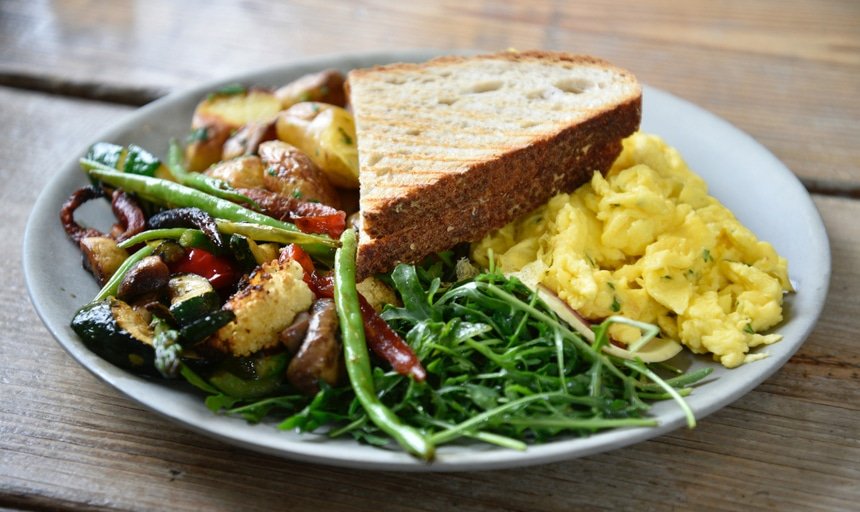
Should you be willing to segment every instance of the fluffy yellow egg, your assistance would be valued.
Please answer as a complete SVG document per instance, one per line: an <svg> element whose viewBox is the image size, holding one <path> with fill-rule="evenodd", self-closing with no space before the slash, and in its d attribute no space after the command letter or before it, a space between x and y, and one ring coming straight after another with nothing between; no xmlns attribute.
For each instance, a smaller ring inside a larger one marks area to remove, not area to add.
<svg viewBox="0 0 860 512"><path fill-rule="evenodd" d="M516 275L530 286L544 284L588 319L598 320L617 314L658 325L664 337L678 340L697 353L709 353L726 367L734 367L762 356L749 354L750 348L779 341L778 334L760 334L781 321L783 293L790 291L786 260L778 255L771 245L756 238L731 212L708 193L706 183L689 169L678 152L654 135L638 133L624 140L624 149L607 175L595 174L592 181L571 194L559 194L537 210L488 235L471 249L473 258L486 266L490 249L500 270ZM614 324L611 333L616 339L629 343L641 336L637 328Z"/></svg>

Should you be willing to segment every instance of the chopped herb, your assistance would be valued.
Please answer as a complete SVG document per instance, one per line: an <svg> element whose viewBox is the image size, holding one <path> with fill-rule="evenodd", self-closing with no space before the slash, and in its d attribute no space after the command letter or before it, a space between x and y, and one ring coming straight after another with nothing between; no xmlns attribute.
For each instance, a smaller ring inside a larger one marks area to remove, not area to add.
<svg viewBox="0 0 860 512"><path fill-rule="evenodd" d="M245 94L247 91L246 87L240 84L236 83L234 84L230 84L223 87L208 95L206 100L210 100L217 96L230 96L234 95Z"/></svg>
<svg viewBox="0 0 860 512"><path fill-rule="evenodd" d="M613 312L619 312L621 308L621 305L618 300L616 296L613 296L613 301L610 307Z"/></svg>
<svg viewBox="0 0 860 512"><path fill-rule="evenodd" d="M186 143L190 144L198 142L206 142L209 138L208 127L200 127L195 129L194 129L187 135L186 139Z"/></svg>
<svg viewBox="0 0 860 512"><path fill-rule="evenodd" d="M749 334L756 334L755 330L752 327L751 323L747 323L745 327L744 328L744 332L748 333Z"/></svg>
<svg viewBox="0 0 860 512"><path fill-rule="evenodd" d="M297 188L293 190L291 195L292 195L293 198L299 199L303 197L303 195L300 189Z"/></svg>
<svg viewBox="0 0 860 512"><path fill-rule="evenodd" d="M615 286L614 283L610 282L607 282L607 286L608 285L610 289L615 290Z"/></svg>
<svg viewBox="0 0 860 512"><path fill-rule="evenodd" d="M705 248L702 252L702 257L705 262L713 261L712 260L712 259L709 249Z"/></svg>
<svg viewBox="0 0 860 512"><path fill-rule="evenodd" d="M269 176L276 176L277 174L277 168L274 166L269 166L266 171Z"/></svg>
<svg viewBox="0 0 860 512"><path fill-rule="evenodd" d="M662 276L662 279L667 280L671 280L672 278L672 276L667 274Z"/></svg>
<svg viewBox="0 0 860 512"><path fill-rule="evenodd" d="M350 137L349 133L348 135L342 127L338 127L338 131L340 134L345 145L352 145L353 141L352 137Z"/></svg>
<svg viewBox="0 0 860 512"><path fill-rule="evenodd" d="M311 95L309 91L303 91L298 97L298 102L306 102L311 100Z"/></svg>

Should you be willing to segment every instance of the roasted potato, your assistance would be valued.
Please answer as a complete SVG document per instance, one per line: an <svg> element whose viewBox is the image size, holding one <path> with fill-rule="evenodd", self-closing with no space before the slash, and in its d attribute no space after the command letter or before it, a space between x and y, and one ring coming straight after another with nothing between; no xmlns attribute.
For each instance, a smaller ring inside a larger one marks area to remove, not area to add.
<svg viewBox="0 0 860 512"><path fill-rule="evenodd" d="M377 312L381 312L386 304L400 305L399 300L393 289L385 283L377 278L371 276L356 284L356 289L368 302Z"/></svg>
<svg viewBox="0 0 860 512"><path fill-rule="evenodd" d="M311 101L327 103L341 107L346 107L346 96L344 88L345 78L339 70L330 69L315 73L306 75L276 90L275 95L281 102L282 109L286 109L297 103Z"/></svg>
<svg viewBox="0 0 860 512"><path fill-rule="evenodd" d="M318 102L303 102L295 105L280 114L276 120L277 135L279 139L293 145L308 155L311 159L327 176L332 184L340 187L357 189L359 185L358 174L358 156L354 122L350 113L342 108Z"/></svg>
<svg viewBox="0 0 860 512"><path fill-rule="evenodd" d="M221 157L223 161L242 156L256 155L258 150L259 145L263 142L276 139L277 135L275 128L275 123L273 119L272 121L257 123L250 123L241 128L228 138L224 144Z"/></svg>
<svg viewBox="0 0 860 512"><path fill-rule="evenodd" d="M208 168L204 174L224 181L235 188L264 188L265 184L263 176L263 164L260 158L256 156L244 156L221 162Z"/></svg>
<svg viewBox="0 0 860 512"><path fill-rule="evenodd" d="M186 165L189 170L200 172L221 160L224 146L231 134L248 124L270 122L281 109L280 102L272 92L259 89L245 90L240 87L212 94L198 104L193 115L191 130L186 148Z"/></svg>
<svg viewBox="0 0 860 512"><path fill-rule="evenodd" d="M306 201L315 201L340 209L340 198L336 190L331 184L326 176L307 155L295 147L282 141L268 141L260 145L259 152L264 167L263 180L265 188L272 192Z"/></svg>
<svg viewBox="0 0 860 512"><path fill-rule="evenodd" d="M195 172L199 172L203 171L213 164L218 162L221 158L223 147L231 132L231 128L227 126L218 124L211 124L203 126L194 127L186 140L185 157L185 164L187 169Z"/></svg>
<svg viewBox="0 0 860 512"><path fill-rule="evenodd" d="M79 245L83 256L83 266L92 273L100 284L104 285L120 266L129 256L127 251L118 247L116 240L102 236L91 236L82 238Z"/></svg>

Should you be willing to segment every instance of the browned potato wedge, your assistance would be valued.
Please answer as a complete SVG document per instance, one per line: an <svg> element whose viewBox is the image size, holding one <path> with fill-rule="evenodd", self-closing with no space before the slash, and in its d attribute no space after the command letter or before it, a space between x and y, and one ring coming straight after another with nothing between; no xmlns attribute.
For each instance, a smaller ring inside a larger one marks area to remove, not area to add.
<svg viewBox="0 0 860 512"><path fill-rule="evenodd" d="M286 109L297 103L311 101L326 103L342 107L346 107L346 96L344 88L345 78L339 70L329 69L320 72L306 75L276 90L275 94L281 102L282 108Z"/></svg>
<svg viewBox="0 0 860 512"><path fill-rule="evenodd" d="M189 170L198 172L221 160L224 145L233 132L250 123L265 123L271 121L281 109L280 102L271 91L257 89L247 90L239 89L212 94L199 103L196 108L192 120L192 131L186 147L186 164Z"/></svg>
<svg viewBox="0 0 860 512"><path fill-rule="evenodd" d="M210 167L205 172L206 175L223 180L235 188L265 188L263 164L260 158L256 156L244 156L221 162Z"/></svg>
<svg viewBox="0 0 860 512"><path fill-rule="evenodd" d="M259 145L263 142L276 139L277 135L275 128L275 123L273 119L272 121L259 123L249 123L230 136L224 144L221 159L226 160L247 155L256 155L258 150Z"/></svg>
<svg viewBox="0 0 860 512"><path fill-rule="evenodd" d="M230 135L231 129L225 125L215 124L211 124L206 126L201 126L194 128L188 138L185 150L185 164L187 169L195 172L199 172L203 171L213 164L218 162L221 158L223 147Z"/></svg>
<svg viewBox="0 0 860 512"><path fill-rule="evenodd" d="M117 242L113 239L101 236L95 236L91 237L86 237L81 240L79 245L83 256L83 266L92 273L100 284L105 284L129 255L127 251L117 246Z"/></svg>
<svg viewBox="0 0 860 512"><path fill-rule="evenodd" d="M295 146L309 156L335 186L347 188L359 189L358 172L358 157L354 121L350 113L342 108L323 103L305 102L296 104L280 114L276 121L277 134L279 139Z"/></svg>
<svg viewBox="0 0 860 512"><path fill-rule="evenodd" d="M264 167L263 178L265 188L271 191L285 196L292 197L306 201L316 201L336 208L340 208L340 197L325 175L306 154L291 145L281 141L268 141L260 145L259 154Z"/></svg>

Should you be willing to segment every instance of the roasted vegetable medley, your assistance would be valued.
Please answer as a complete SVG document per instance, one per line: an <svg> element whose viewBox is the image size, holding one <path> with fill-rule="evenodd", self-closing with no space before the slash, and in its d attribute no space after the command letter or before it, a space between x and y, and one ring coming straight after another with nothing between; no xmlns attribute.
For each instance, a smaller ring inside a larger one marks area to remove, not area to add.
<svg viewBox="0 0 860 512"><path fill-rule="evenodd" d="M72 318L72 327L91 350L121 368L154 378L184 379L206 395L206 405L215 412L238 415L252 422L275 419L281 429L316 431L381 445L395 441L415 457L432 460L435 446L450 442L487 442L518 450L561 434L580 436L610 427L655 425L647 416L648 400L676 399L693 425L693 417L682 398L708 371L684 374L665 363L636 355L655 334L648 326L613 316L595 327L579 320L551 298L497 272L490 253L489 268L478 268L467 258L469 247L458 247L415 265L399 265L393 272L355 283L355 231L351 218L357 211L358 164L353 123L345 104L342 74L332 70L304 77L275 91L234 86L208 95L196 108L184 146L172 140L164 162L140 147L97 143L80 162L93 184L74 192L60 210L61 222L102 290ZM109 200L117 223L106 233L78 224L74 212L82 203L99 199ZM606 328L617 321L640 328L644 339L627 347L614 346Z"/></svg>

